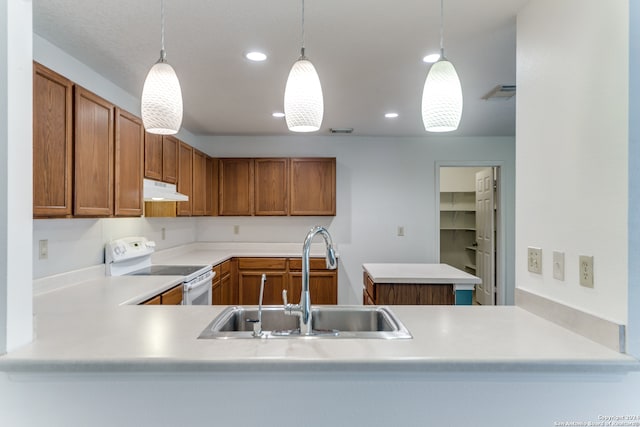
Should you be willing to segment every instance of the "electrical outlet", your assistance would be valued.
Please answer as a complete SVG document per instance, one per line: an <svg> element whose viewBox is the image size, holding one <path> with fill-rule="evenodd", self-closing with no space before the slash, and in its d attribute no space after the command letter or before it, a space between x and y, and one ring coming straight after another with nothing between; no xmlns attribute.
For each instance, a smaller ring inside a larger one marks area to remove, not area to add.
<svg viewBox="0 0 640 427"><path fill-rule="evenodd" d="M44 239L46 240L39 240L39 259L44 260L44 259L48 259L48 240Z"/></svg>
<svg viewBox="0 0 640 427"><path fill-rule="evenodd" d="M528 247L528 271L539 274L542 274L542 248Z"/></svg>
<svg viewBox="0 0 640 427"><path fill-rule="evenodd" d="M581 255L579 258L579 281L580 285L585 287L592 288L594 287L594 265L593 256L585 256Z"/></svg>
<svg viewBox="0 0 640 427"><path fill-rule="evenodd" d="M398 236L402 237L405 236L405 231L404 226L398 226L397 231L397 236Z"/></svg>
<svg viewBox="0 0 640 427"><path fill-rule="evenodd" d="M564 252L553 251L553 277L558 280L564 281L565 277L565 256Z"/></svg>
<svg viewBox="0 0 640 427"><path fill-rule="evenodd" d="M239 225L234 225L233 228L233 234L237 235L238 234L240 229Z"/></svg>

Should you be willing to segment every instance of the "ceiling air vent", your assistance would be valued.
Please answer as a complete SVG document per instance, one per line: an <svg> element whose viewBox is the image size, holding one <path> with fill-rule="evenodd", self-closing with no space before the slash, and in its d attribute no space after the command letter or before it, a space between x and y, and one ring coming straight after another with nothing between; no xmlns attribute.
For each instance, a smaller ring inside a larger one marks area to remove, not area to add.
<svg viewBox="0 0 640 427"><path fill-rule="evenodd" d="M482 99L487 100L493 100L497 99L502 100L507 100L511 98L516 95L516 85L498 85L492 89L492 90L482 97Z"/></svg>
<svg viewBox="0 0 640 427"><path fill-rule="evenodd" d="M330 128L330 132L333 134L350 134L352 133L354 129L352 128Z"/></svg>

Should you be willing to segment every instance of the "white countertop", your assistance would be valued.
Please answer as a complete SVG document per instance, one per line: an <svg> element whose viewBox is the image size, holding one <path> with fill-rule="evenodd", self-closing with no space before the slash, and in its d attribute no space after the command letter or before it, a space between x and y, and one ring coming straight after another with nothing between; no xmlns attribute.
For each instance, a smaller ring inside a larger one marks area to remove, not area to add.
<svg viewBox="0 0 640 427"><path fill-rule="evenodd" d="M375 283L396 283L427 284L480 284L482 279L446 264L408 263L368 263L363 265L363 268L369 275Z"/></svg>
<svg viewBox="0 0 640 427"><path fill-rule="evenodd" d="M126 305L134 301L141 301L178 283L178 277L130 276L94 279L37 295L34 300L35 338L31 344L0 357L0 371L17 372L124 372L178 372L319 371L368 371L373 369L378 372L507 371L590 371L623 372L640 369L640 363L633 358L616 352L517 307L447 306L390 306L411 333L414 339L402 340L341 339L305 339L197 340L198 335L224 307L218 306L146 306ZM219 249L205 246L180 254L176 251L170 257L172 262L198 264L207 259L209 264L218 262L221 258L211 258Z"/></svg>

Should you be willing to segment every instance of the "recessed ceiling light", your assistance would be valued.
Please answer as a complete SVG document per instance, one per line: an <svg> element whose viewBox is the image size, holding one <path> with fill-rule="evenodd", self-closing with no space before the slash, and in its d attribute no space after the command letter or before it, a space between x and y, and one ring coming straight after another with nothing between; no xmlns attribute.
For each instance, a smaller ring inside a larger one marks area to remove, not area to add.
<svg viewBox="0 0 640 427"><path fill-rule="evenodd" d="M399 114L394 112L390 112L385 114L385 118L396 118L400 115Z"/></svg>
<svg viewBox="0 0 640 427"><path fill-rule="evenodd" d="M264 61L267 59L267 55L261 52L257 51L246 52L245 56L247 59L255 62L259 62Z"/></svg>
<svg viewBox="0 0 640 427"><path fill-rule="evenodd" d="M285 114L281 112L276 112L272 113L272 116L276 118L281 118L285 117Z"/></svg>
<svg viewBox="0 0 640 427"><path fill-rule="evenodd" d="M432 53L434 54L425 55L427 56L423 57L423 62L428 63L433 63L437 62L440 58L440 53Z"/></svg>

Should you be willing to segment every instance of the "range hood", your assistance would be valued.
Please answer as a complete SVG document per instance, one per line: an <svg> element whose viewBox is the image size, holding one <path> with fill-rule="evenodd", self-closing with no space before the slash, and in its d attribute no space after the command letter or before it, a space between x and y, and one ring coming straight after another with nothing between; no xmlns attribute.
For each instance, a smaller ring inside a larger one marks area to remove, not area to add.
<svg viewBox="0 0 640 427"><path fill-rule="evenodd" d="M176 189L176 185L153 180L148 179L144 179L143 196L145 201L187 201L189 200L188 196L177 192Z"/></svg>

